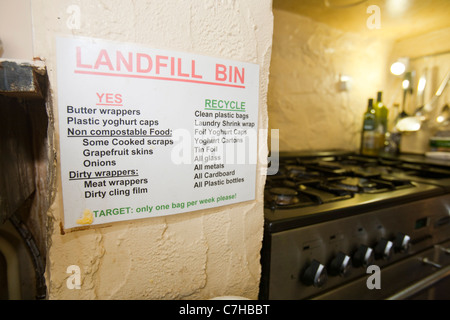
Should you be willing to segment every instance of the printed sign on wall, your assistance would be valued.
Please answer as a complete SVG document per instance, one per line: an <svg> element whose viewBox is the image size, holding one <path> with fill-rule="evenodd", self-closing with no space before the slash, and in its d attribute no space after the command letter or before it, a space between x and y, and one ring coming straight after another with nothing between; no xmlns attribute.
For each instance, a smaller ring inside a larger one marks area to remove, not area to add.
<svg viewBox="0 0 450 320"><path fill-rule="evenodd" d="M58 101L60 136L60 151L64 212L64 228L71 228L194 211L255 199L257 148L259 65L167 50L157 50L133 44L86 38L61 38L56 38L57 52Z"/></svg>

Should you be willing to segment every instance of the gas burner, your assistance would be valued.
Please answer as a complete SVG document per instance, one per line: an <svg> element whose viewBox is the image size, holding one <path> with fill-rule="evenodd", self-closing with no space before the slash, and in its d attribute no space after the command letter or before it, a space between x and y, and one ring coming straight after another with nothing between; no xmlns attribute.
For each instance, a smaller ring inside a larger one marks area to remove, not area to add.
<svg viewBox="0 0 450 320"><path fill-rule="evenodd" d="M317 171L327 175L346 175L350 173L350 170L349 170L343 166L341 164L330 161L319 160L319 161L309 163L305 163L305 166L311 170Z"/></svg>
<svg viewBox="0 0 450 320"><path fill-rule="evenodd" d="M320 172L316 171L312 171L307 168L308 167L302 166L286 166L287 176L290 179L294 181L301 182L316 181L322 176Z"/></svg>
<svg viewBox="0 0 450 320"><path fill-rule="evenodd" d="M383 174L380 178L384 183L388 183L390 184L392 189L396 189L413 187L414 186L411 181L407 179L403 179L392 176L384 175Z"/></svg>
<svg viewBox="0 0 450 320"><path fill-rule="evenodd" d="M399 179L391 176L375 175L377 176L357 177L341 177L337 179L330 180L322 183L321 188L332 191L336 192L367 193L379 193L397 189L412 187L414 186L409 180Z"/></svg>
<svg viewBox="0 0 450 320"><path fill-rule="evenodd" d="M388 190L391 188L391 184L381 181L373 179L369 179L357 177L345 177L345 178L333 181L325 184L324 188L330 188L330 190L343 190L354 193L368 193L383 192Z"/></svg>
<svg viewBox="0 0 450 320"><path fill-rule="evenodd" d="M299 200L297 197L298 193L296 190L289 188L285 188L279 187L277 188L273 188L269 189L270 197L271 195L271 200L275 202L278 205L282 206L295 204L299 202Z"/></svg>
<svg viewBox="0 0 450 320"><path fill-rule="evenodd" d="M265 195L265 206L273 210L280 209L289 209L300 208L308 206L316 205L322 203L322 202L316 195L306 192L301 188L297 185L287 185L285 180L280 186L266 188Z"/></svg>
<svg viewBox="0 0 450 320"><path fill-rule="evenodd" d="M352 168L353 175L357 177L366 178L374 178L379 177L382 175L386 175L394 173L395 169L391 167L387 166L370 166L366 167L356 167Z"/></svg>
<svg viewBox="0 0 450 320"><path fill-rule="evenodd" d="M315 199L318 204L328 203L331 202L352 198L353 194L352 193L342 189L335 189L323 186L327 183L321 180L321 182L301 185L300 184L299 188L303 193L307 194Z"/></svg>

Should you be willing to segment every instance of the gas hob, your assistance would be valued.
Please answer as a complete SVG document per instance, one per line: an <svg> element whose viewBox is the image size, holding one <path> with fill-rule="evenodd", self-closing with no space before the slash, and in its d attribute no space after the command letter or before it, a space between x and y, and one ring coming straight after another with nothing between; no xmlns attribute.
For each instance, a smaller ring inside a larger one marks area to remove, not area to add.
<svg viewBox="0 0 450 320"><path fill-rule="evenodd" d="M396 159L388 159L363 156L357 154L342 152L322 152L313 154L303 153L280 153L279 171L274 175L267 177L265 189L265 213L266 223L271 230L278 231L303 225L361 213L361 210L368 210L441 194L450 187L450 168L408 162Z"/></svg>

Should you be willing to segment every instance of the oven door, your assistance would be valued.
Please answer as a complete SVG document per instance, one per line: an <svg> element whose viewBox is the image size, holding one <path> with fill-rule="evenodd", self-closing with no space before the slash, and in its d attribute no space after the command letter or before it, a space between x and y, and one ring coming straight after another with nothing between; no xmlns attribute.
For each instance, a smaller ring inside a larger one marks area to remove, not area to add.
<svg viewBox="0 0 450 320"><path fill-rule="evenodd" d="M450 300L450 243L447 242L446 245L436 245L433 250L433 256L427 255L417 257L422 263L421 267L429 267L434 268L435 272L417 281L401 290L387 299L394 300Z"/></svg>
<svg viewBox="0 0 450 320"><path fill-rule="evenodd" d="M395 295L390 297L391 300L397 300L401 299L408 300L450 300L450 266L445 268L426 278L409 287L406 288Z"/></svg>

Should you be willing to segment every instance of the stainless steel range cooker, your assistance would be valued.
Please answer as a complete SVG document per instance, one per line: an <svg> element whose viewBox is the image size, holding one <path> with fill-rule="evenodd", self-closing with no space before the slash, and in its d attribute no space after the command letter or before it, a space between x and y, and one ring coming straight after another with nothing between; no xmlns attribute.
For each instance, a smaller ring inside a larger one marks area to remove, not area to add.
<svg viewBox="0 0 450 320"><path fill-rule="evenodd" d="M260 299L450 299L450 167L448 163L437 161L433 162L417 156L405 156L394 158L378 158L338 151L309 153L280 153L278 173L267 177L265 192L265 232L261 254L262 270Z"/></svg>

